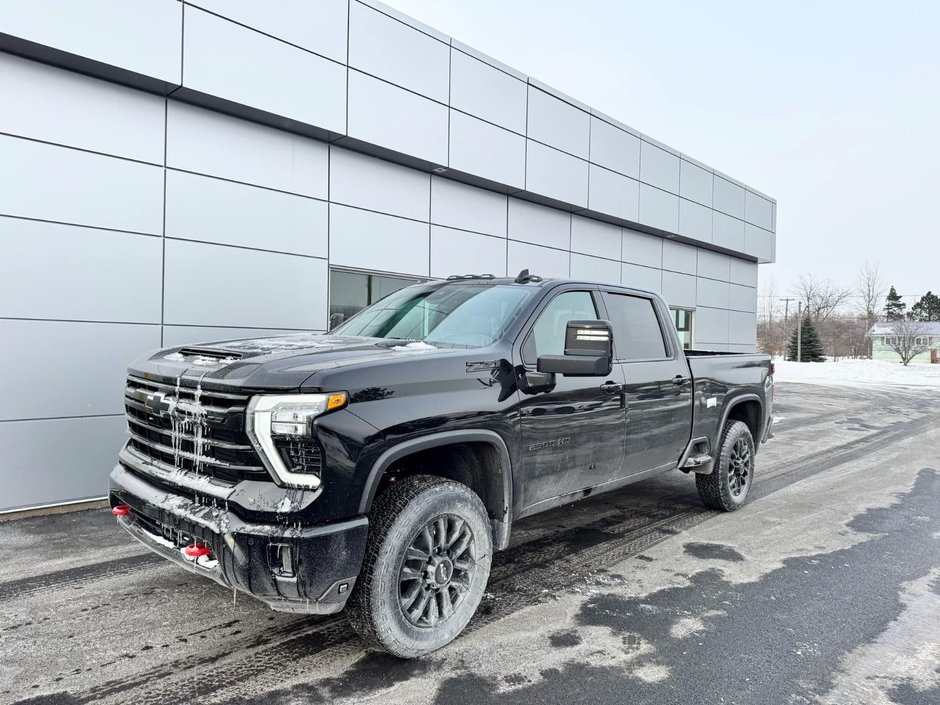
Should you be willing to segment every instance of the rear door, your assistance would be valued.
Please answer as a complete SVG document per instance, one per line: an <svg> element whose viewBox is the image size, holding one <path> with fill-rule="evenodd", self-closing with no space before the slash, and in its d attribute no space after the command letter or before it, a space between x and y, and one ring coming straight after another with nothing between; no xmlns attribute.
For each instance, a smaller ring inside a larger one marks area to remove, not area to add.
<svg viewBox="0 0 940 705"><path fill-rule="evenodd" d="M575 377L556 375L556 385L549 393L520 394L523 508L602 483L619 471L623 456L625 412L622 402L622 370L616 364L608 377ZM524 336L521 351L523 367L535 372L538 355L563 354L567 321L598 318L600 290L583 287L564 290L550 295Z"/></svg>
<svg viewBox="0 0 940 705"><path fill-rule="evenodd" d="M613 323L615 367L619 367L625 381L626 403L624 463L614 479L632 476L659 468L676 464L690 438L692 417L692 386L687 362L676 342L676 338L666 326L672 323L662 315L653 298L636 292L611 289L602 291L608 319Z"/></svg>

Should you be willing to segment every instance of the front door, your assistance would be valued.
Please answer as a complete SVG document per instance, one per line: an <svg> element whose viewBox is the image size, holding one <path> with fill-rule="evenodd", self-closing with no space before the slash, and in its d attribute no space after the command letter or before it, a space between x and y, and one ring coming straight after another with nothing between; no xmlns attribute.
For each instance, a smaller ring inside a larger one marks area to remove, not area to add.
<svg viewBox="0 0 940 705"><path fill-rule="evenodd" d="M610 375L603 377L574 377L556 375L554 389L547 393L520 394L523 508L599 484L618 472L623 458L625 413L622 403L622 370L616 365ZM598 319L597 291L569 290L557 294L545 303L534 324L525 336L522 348L522 363L527 370L535 371L538 355L563 354L566 326L569 320Z"/></svg>
<svg viewBox="0 0 940 705"><path fill-rule="evenodd" d="M670 322L658 313L652 298L622 292L604 291L604 302L613 327L615 365L624 375L626 398L626 442L624 462L614 479L636 475L655 469L676 464L690 438L692 418L692 386L684 351L676 349L675 336L664 334Z"/></svg>

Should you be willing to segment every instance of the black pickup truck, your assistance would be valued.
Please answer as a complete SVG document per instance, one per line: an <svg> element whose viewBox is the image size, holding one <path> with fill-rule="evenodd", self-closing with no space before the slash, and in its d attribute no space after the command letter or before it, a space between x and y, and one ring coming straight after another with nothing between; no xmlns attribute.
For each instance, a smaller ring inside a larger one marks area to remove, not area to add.
<svg viewBox="0 0 940 705"><path fill-rule="evenodd" d="M668 471L692 472L705 505L730 512L743 504L753 481L755 452L770 435L773 363L766 355L683 351L662 298L648 291L582 281L541 279L524 271L516 279L469 275L409 286L360 312L327 334L303 334L167 349L146 355L130 366L125 392L129 437L110 476L110 509L125 529L151 549L231 588L248 593L279 610L325 615L345 609L353 626L369 641L400 657L415 657L445 645L462 631L477 608L487 584L493 550L506 549L514 520Z"/></svg>

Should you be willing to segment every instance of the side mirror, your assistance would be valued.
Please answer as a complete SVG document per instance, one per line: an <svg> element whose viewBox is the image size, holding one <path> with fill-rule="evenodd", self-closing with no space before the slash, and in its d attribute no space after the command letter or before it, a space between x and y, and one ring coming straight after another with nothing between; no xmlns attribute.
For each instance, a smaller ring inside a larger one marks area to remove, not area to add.
<svg viewBox="0 0 940 705"><path fill-rule="evenodd" d="M329 330L331 331L337 327L344 322L346 316L342 313L338 312L330 315L329 322Z"/></svg>
<svg viewBox="0 0 940 705"><path fill-rule="evenodd" d="M613 354L612 343L613 336L611 322L602 320L568 321L566 328L565 347L564 355L543 355L538 358L537 367L538 372L561 374L569 376L608 376L612 369Z"/></svg>

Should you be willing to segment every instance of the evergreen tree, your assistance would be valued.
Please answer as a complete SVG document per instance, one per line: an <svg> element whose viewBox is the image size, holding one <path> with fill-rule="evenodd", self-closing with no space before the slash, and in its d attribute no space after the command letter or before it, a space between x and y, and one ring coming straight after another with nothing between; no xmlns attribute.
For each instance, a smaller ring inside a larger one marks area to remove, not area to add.
<svg viewBox="0 0 940 705"><path fill-rule="evenodd" d="M800 326L800 362L824 362L823 348L811 319L809 316L804 316ZM789 341L787 358L792 361L797 361L797 329L794 328Z"/></svg>
<svg viewBox="0 0 940 705"><path fill-rule="evenodd" d="M886 299L886 303L884 309L885 319L889 321L902 320L905 316L906 304L903 303L901 297L896 291L895 287L891 286Z"/></svg>
<svg viewBox="0 0 940 705"><path fill-rule="evenodd" d="M931 322L940 321L940 297L928 291L920 300L911 307L910 316L912 319L924 322Z"/></svg>

